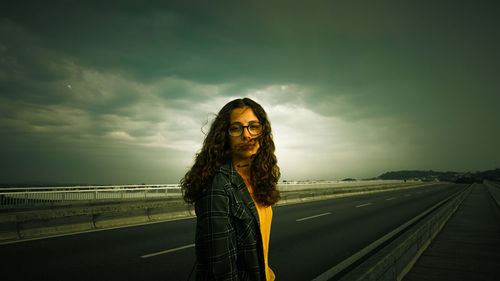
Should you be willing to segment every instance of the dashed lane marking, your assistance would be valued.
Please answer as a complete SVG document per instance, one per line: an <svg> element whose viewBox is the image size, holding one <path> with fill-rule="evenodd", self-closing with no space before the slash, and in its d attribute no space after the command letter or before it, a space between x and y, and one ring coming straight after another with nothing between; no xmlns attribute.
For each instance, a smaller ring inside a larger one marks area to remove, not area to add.
<svg viewBox="0 0 500 281"><path fill-rule="evenodd" d="M371 203L365 203L367 204L363 204L355 206L357 208L368 206L373 204Z"/></svg>
<svg viewBox="0 0 500 281"><path fill-rule="evenodd" d="M392 198L387 198L386 201L388 201L396 199L398 197L390 197Z"/></svg>
<svg viewBox="0 0 500 281"><path fill-rule="evenodd" d="M190 244L188 245L187 245L171 249L154 253L148 254L141 256L141 258L149 258L155 256L169 253L177 251L188 248L194 247L196 245L194 244Z"/></svg>
<svg viewBox="0 0 500 281"><path fill-rule="evenodd" d="M303 218L298 219L296 220L297 222L306 220L319 217L331 214L330 212L326 212L328 213L324 213L316 215Z"/></svg>

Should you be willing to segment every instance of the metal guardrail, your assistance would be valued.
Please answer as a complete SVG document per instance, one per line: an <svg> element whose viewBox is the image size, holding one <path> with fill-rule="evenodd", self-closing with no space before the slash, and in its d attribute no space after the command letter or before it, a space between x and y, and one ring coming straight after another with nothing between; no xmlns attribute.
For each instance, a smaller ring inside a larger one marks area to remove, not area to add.
<svg viewBox="0 0 500 281"><path fill-rule="evenodd" d="M83 201L104 200L144 199L179 196L181 195L180 185L175 184L159 184L157 185L128 185L106 186L84 186L62 187L41 187L19 188L4 188L0 189L0 208L37 206L49 205L57 203Z"/></svg>
<svg viewBox="0 0 500 281"><path fill-rule="evenodd" d="M289 191L293 191L311 189L319 189L342 188L352 188L369 186L401 184L406 183L402 180L361 180L359 181L321 181L315 182L282 182L278 183L278 189L285 192ZM421 183L415 181L409 181L405 184L410 184Z"/></svg>

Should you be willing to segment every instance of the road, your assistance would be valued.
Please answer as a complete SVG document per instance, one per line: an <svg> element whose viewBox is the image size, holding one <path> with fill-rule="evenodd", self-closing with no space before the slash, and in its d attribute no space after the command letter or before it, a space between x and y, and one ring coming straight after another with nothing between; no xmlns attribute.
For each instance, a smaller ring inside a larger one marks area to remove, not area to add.
<svg viewBox="0 0 500 281"><path fill-rule="evenodd" d="M13 280L186 280L194 262L194 240L195 218L99 231L0 245L0 251L3 259L2 266L2 279L11 275ZM452 194L467 186L443 183L426 187L317 201L274 207L274 215L271 236L269 261L279 280L310 280L322 273L408 220Z"/></svg>

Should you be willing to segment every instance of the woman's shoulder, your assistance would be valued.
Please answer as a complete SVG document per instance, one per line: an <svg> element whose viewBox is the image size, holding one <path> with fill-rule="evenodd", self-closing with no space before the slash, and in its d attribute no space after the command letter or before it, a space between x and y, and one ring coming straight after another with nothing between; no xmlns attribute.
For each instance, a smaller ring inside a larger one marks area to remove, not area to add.
<svg viewBox="0 0 500 281"><path fill-rule="evenodd" d="M209 185L208 189L211 189L224 190L230 187L231 187L231 177L228 175L223 173L217 172L213 177L211 182Z"/></svg>
<svg viewBox="0 0 500 281"><path fill-rule="evenodd" d="M219 187L230 186L234 178L234 173L235 171L231 161L226 161L217 169L213 177L212 181L212 185Z"/></svg>
<svg viewBox="0 0 500 281"><path fill-rule="evenodd" d="M197 211L197 213L200 213L202 209L208 208L211 206L218 206L222 204L220 203L215 204L214 202L223 202L225 206L228 202L230 195L230 189L232 185L230 175L219 170L218 170L207 184L201 196L195 203L195 208Z"/></svg>
<svg viewBox="0 0 500 281"><path fill-rule="evenodd" d="M207 186L207 191L221 191L226 192L243 187L244 185L243 179L239 176L233 166L231 160L221 165L217 170L209 184Z"/></svg>

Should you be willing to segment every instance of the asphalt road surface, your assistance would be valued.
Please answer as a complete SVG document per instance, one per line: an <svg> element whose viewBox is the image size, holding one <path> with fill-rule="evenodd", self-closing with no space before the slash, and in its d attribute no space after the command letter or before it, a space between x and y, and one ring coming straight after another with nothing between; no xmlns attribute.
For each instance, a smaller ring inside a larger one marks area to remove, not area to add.
<svg viewBox="0 0 500 281"><path fill-rule="evenodd" d="M194 264L194 241L195 219L183 219L181 220L99 231L0 245L0 251L2 258L2 280L156 280L186 280ZM271 235L269 262L271 267L275 272L278 280L311 280L410 219L452 194L467 187L463 185L442 183L426 187L325 200L275 207Z"/></svg>

